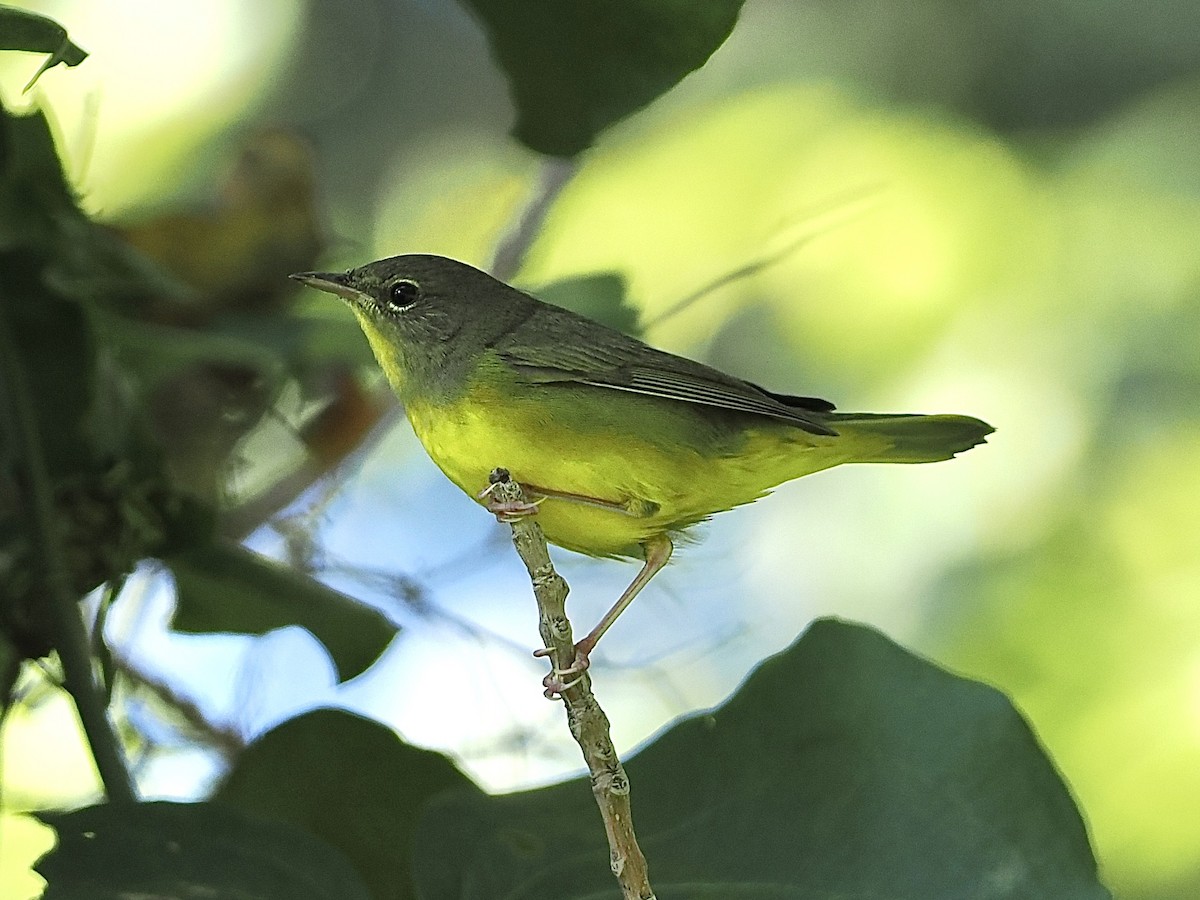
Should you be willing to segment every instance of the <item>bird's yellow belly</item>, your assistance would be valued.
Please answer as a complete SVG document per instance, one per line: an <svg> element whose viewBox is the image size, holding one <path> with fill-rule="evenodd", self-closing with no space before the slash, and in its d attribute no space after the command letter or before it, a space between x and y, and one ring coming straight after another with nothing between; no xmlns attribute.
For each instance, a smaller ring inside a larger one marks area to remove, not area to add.
<svg viewBox="0 0 1200 900"><path fill-rule="evenodd" d="M539 505L538 520L550 542L594 556L636 556L640 544L654 535L686 526L716 511L754 499L772 484L732 485L722 478L720 460L705 458L682 442L648 440L630 428L614 429L613 425L547 403L537 390L511 392L474 385L461 400L439 406L408 403L407 414L426 451L452 482L477 499L494 467L505 467L519 483L596 500L600 504L550 497Z"/></svg>

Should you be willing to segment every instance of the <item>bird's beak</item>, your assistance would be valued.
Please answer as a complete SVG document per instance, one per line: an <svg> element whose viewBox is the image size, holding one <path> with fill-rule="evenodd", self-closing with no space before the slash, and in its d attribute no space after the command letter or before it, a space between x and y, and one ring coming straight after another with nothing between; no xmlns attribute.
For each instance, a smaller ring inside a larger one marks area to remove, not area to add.
<svg viewBox="0 0 1200 900"><path fill-rule="evenodd" d="M352 303L361 303L365 298L364 293L351 285L347 274L341 273L306 272L291 274L289 277L306 285L338 296Z"/></svg>

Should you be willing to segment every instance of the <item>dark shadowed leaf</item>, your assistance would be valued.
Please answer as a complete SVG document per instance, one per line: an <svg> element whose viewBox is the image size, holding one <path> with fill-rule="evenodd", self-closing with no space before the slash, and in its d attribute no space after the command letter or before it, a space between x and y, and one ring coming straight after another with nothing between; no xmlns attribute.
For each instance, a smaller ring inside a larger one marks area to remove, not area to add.
<svg viewBox="0 0 1200 900"><path fill-rule="evenodd" d="M913 656L872 630L827 619L816 623L791 649L765 663L722 709L679 723L628 763L637 831L659 900L691 898L853 898L857 900L1003 900L1109 900L1099 882L1084 826L1068 792L1027 725L1005 697L990 687L955 676ZM602 830L587 782L579 781L501 798L465 795L436 803L420 834L416 856L421 896L431 898L617 898Z"/></svg>
<svg viewBox="0 0 1200 900"><path fill-rule="evenodd" d="M47 468L53 477L89 468L93 465L92 444L87 420L94 395L96 376L96 342L91 320L80 305L60 299L37 283L36 272L20 266L17 253L0 253L0 276L5 280L0 292L0 315L4 316L14 344L35 415Z"/></svg>
<svg viewBox="0 0 1200 900"><path fill-rule="evenodd" d="M296 624L309 630L328 650L342 681L362 673L377 660L398 630L380 613L301 573L232 543L212 543L165 558L176 580L177 604L172 627L180 631L200 633L223 632L258 634Z"/></svg>
<svg viewBox="0 0 1200 900"><path fill-rule="evenodd" d="M238 757L237 763L217 792L215 799L258 814L297 824L342 850L356 867L375 898L413 898L411 869L413 843L417 822L430 796L452 789L474 790L468 780L442 755L408 746L383 725L343 711L327 709L314 711L287 722L261 737Z"/></svg>
<svg viewBox="0 0 1200 900"><path fill-rule="evenodd" d="M22 661L22 656L15 645L6 634L0 631L0 723L2 723L12 699L12 693L19 675Z"/></svg>
<svg viewBox="0 0 1200 900"><path fill-rule="evenodd" d="M73 227L85 221L63 173L48 121L40 111L17 117L0 107L0 250L36 248L40 255L48 255L61 227ZM36 268L38 264L30 260L29 268Z"/></svg>
<svg viewBox="0 0 1200 900"><path fill-rule="evenodd" d="M645 106L702 65L727 38L737 19L743 0L608 0L602 3L564 2L557 0L463 0L482 20L497 60L506 73L517 112L514 136L536 151L557 156L572 156L589 147L601 130Z"/></svg>
<svg viewBox="0 0 1200 900"><path fill-rule="evenodd" d="M638 310L627 302L625 279L618 274L608 272L576 276L560 280L531 290L534 295L547 302L567 308L624 333L634 335L639 333Z"/></svg>
<svg viewBox="0 0 1200 900"><path fill-rule="evenodd" d="M41 813L38 818L58 831L58 843L34 868L49 882L43 900L192 900L196 898L237 898L241 900L370 900L367 892L343 854L305 832L287 824L257 819L243 812L213 804L186 804L155 802L126 807L94 806L67 813Z"/></svg>

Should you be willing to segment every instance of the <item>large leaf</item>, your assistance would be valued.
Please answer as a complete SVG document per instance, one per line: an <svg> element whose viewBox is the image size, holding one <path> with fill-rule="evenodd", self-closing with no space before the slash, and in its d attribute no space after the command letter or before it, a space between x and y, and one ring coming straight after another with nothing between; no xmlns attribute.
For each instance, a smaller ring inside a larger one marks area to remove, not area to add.
<svg viewBox="0 0 1200 900"><path fill-rule="evenodd" d="M266 816L281 819L304 828L342 850L353 863L377 900L412 897L412 848L418 820L431 796L450 789L475 790L467 779L443 755L410 747L383 725L340 710L327 709L311 712L285 723L266 734L240 754L232 771L218 790L214 799Z"/></svg>
<svg viewBox="0 0 1200 900"><path fill-rule="evenodd" d="M342 681L362 673L377 660L399 629L377 611L354 600L308 576L232 543L214 543L175 554L164 559L175 576L177 603L172 627L181 631L198 633L227 632L259 635L287 625L298 625L310 631L327 648Z"/></svg>
<svg viewBox="0 0 1200 900"><path fill-rule="evenodd" d="M239 811L212 804L184 804L157 802L123 807L108 805L90 807L67 813L43 813L37 817L58 831L58 844L34 868L49 882L42 900L128 900L135 897L159 900L189 900L202 897L247 900L369 900L370 896L342 854L303 831L287 824L260 820Z"/></svg>
<svg viewBox="0 0 1200 900"><path fill-rule="evenodd" d="M558 156L572 156L589 147L601 130L645 106L703 64L731 33L744 0L606 0L597 3L565 0L463 0L483 21L494 53L507 76L517 112L513 136L538 152Z"/></svg>
<svg viewBox="0 0 1200 900"><path fill-rule="evenodd" d="M702 897L886 900L999 899L1106 900L1082 821L1067 790L1026 723L999 691L948 673L909 654L872 629L822 620L788 651L764 664L724 708L678 724L628 763L637 833L650 864L651 881L660 900ZM437 803L422 831L416 854L419 893L426 898L617 898L604 837L588 784L582 780L503 798L465 795Z"/></svg>

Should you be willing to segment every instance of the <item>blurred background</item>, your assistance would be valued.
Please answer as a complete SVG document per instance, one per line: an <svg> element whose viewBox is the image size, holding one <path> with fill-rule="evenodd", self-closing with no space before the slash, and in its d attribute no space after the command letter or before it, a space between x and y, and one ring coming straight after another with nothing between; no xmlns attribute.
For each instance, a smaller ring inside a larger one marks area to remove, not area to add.
<svg viewBox="0 0 1200 900"><path fill-rule="evenodd" d="M299 710L333 703L380 719L413 743L446 751L490 791L547 783L581 767L557 706L541 699L535 604L507 534L435 470L386 396L347 310L258 273L353 265L402 252L441 252L486 268L550 173L565 179L513 280L530 290L577 276L612 273L622 279L644 339L784 392L826 396L845 410L967 412L998 427L988 445L950 463L918 467L844 467L781 487L772 497L715 519L615 625L594 658L597 690L626 752L684 713L720 703L761 659L791 643L813 617L832 614L869 622L937 663L1004 689L1026 714L1082 806L1106 882L1122 899L1200 896L1200 236L1200 5L1178 1L749 0L731 37L704 67L647 109L611 129L567 171L511 140L512 105L479 26L452 0L65 1L15 4L55 17L91 55L79 68L50 70L25 97L20 91L41 60L19 53L0 57L4 103L46 108L83 206L187 281L245 306L267 293L325 333L365 399L354 452L323 452L295 436L294 422L268 417L239 443L227 490L252 500L290 483L262 523L247 519L247 542L382 610L404 629L377 666L342 686L320 644L295 627L257 638L170 633L171 579L149 564L128 582L106 625L120 663L149 693L129 696L127 728L138 732L140 784L154 797L201 797L246 742ZM4 724L0 881L37 893L26 866L52 839L19 810L93 800L98 786L68 701L34 686ZM635 572L634 566L559 553L576 629L588 629ZM753 270L677 308L680 301L745 266Z"/></svg>

